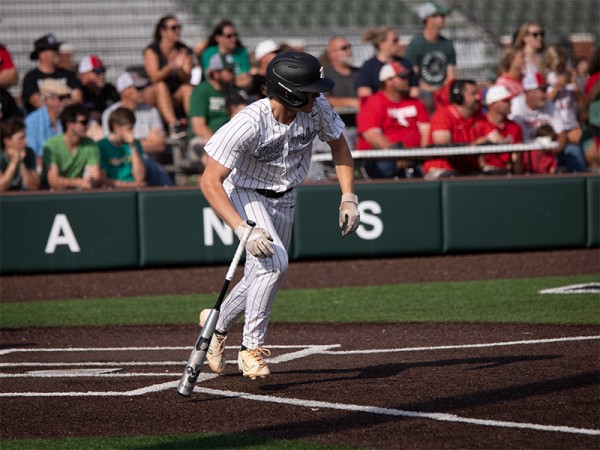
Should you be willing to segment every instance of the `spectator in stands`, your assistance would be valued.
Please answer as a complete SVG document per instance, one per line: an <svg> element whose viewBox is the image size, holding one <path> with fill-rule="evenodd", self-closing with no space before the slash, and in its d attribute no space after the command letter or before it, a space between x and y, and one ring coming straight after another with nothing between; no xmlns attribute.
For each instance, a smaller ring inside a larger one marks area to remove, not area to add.
<svg viewBox="0 0 600 450"><path fill-rule="evenodd" d="M380 72L381 90L369 97L362 106L357 117L359 138L357 146L359 150L368 149L411 148L424 147L428 145L430 117L425 105L418 99L409 96L409 87L408 76L412 71L397 61L391 61L383 66ZM409 176L414 176L414 162L405 159L393 160L378 159L365 161L365 169L370 178L391 178Z"/></svg>
<svg viewBox="0 0 600 450"><path fill-rule="evenodd" d="M245 91L235 88L236 89L229 90L227 94L226 93L225 106L228 114L230 118L234 117L236 114L252 102L253 100L249 98Z"/></svg>
<svg viewBox="0 0 600 450"><path fill-rule="evenodd" d="M359 109L359 102L355 85L359 69L353 66L353 58L352 47L349 41L343 36L337 35L329 39L323 63L324 75L334 80L335 84L331 91L327 92L325 95L330 104L337 110L346 126L344 132L350 148L354 150L356 137L353 131L356 127L356 115Z"/></svg>
<svg viewBox="0 0 600 450"><path fill-rule="evenodd" d="M18 73L13 61L12 56L6 47L2 44L0 44L0 119L6 120L11 117L21 117L22 113L16 102L8 89L18 83Z"/></svg>
<svg viewBox="0 0 600 450"><path fill-rule="evenodd" d="M596 47L592 52L589 61L589 76L584 87L584 93L581 105L581 121L584 127L582 142L585 154L586 162L591 169L596 172L600 172L600 50Z"/></svg>
<svg viewBox="0 0 600 450"><path fill-rule="evenodd" d="M519 50L514 48L509 48L504 51L504 54L497 71L497 75L496 84L503 86L510 92L513 97L523 94L524 90L523 89L522 81L524 74L524 55L523 50Z"/></svg>
<svg viewBox="0 0 600 450"><path fill-rule="evenodd" d="M520 26L515 35L513 43L513 48L524 51L524 74L542 72L543 66L543 55L545 44L544 40L545 32L541 25L536 22L525 22Z"/></svg>
<svg viewBox="0 0 600 450"><path fill-rule="evenodd" d="M133 188L145 186L146 169L143 160L143 151L140 141L134 138L135 114L129 108L119 107L110 113L108 120L110 134L98 142L100 154L100 162L105 185L120 188Z"/></svg>
<svg viewBox="0 0 600 450"><path fill-rule="evenodd" d="M435 106L434 99L435 92L444 86L446 82L455 78L456 54L452 41L441 35L441 31L445 26L445 17L452 11L434 2L426 2L419 6L418 14L424 25L423 32L414 36L409 43L405 51L405 57L413 64L413 68L419 79L419 96L429 110L432 114Z"/></svg>
<svg viewBox="0 0 600 450"><path fill-rule="evenodd" d="M50 138L63 132L60 116L65 106L71 104L71 88L52 78L47 78L40 83L40 97L43 103L41 107L26 116L25 121L27 142L29 147L33 149L37 159L37 167L41 172L42 166L42 160L44 143Z"/></svg>
<svg viewBox="0 0 600 450"><path fill-rule="evenodd" d="M267 39L258 43L255 49L254 58L256 65L256 69L252 75L252 80L251 87L246 91L252 100L257 100L266 97L266 69L269 63L281 50L282 46L272 39Z"/></svg>
<svg viewBox="0 0 600 450"><path fill-rule="evenodd" d="M580 146L568 144L567 134L557 111L553 103L547 100L547 85L542 74L538 73L533 74L529 73L523 78L524 95L512 99L510 119L518 123L521 127L525 141L534 141L537 131L542 125L550 125L557 137L559 147L554 150L530 152L530 161L524 161L525 169L534 173L555 173L560 166L564 170L571 172L585 172L585 162Z"/></svg>
<svg viewBox="0 0 600 450"><path fill-rule="evenodd" d="M456 79L451 82L449 97L450 104L435 111L431 119L431 133L430 142L436 146L449 146L457 144L471 145L486 142L485 138L477 140L475 132L475 123L479 116L480 106L480 95L478 87L474 80L466 79ZM434 179L479 173L479 162L476 156L467 155L447 158L435 157L427 160L423 163L424 175L426 179Z"/></svg>
<svg viewBox="0 0 600 450"><path fill-rule="evenodd" d="M576 61L574 70L575 78L581 92L584 92L586 83L590 75L589 68L589 62L588 58L581 58Z"/></svg>
<svg viewBox="0 0 600 450"><path fill-rule="evenodd" d="M64 132L47 140L44 146L43 154L44 168L42 179L47 181L50 188L56 190L73 189L84 190L101 187L101 179L99 150L95 142L86 136L89 119L89 113L83 105L79 103L65 107L60 117Z"/></svg>
<svg viewBox="0 0 600 450"><path fill-rule="evenodd" d="M121 97L120 101L107 108L102 115L102 123L104 135L108 136L110 132L108 119L111 112L120 107L126 107L135 113L134 137L141 142L144 153L144 161L146 168L146 183L150 186L171 186L173 182L160 163L167 158L167 146L163 124L159 111L155 108L143 102L143 90L149 87L149 80L136 71L125 71L117 78L116 87Z"/></svg>
<svg viewBox="0 0 600 450"><path fill-rule="evenodd" d="M19 117L13 117L3 120L0 124L0 144L1 149L0 162L0 191L15 190L35 190L39 189L40 183L40 178L37 171L35 154L27 145L23 119Z"/></svg>
<svg viewBox="0 0 600 450"><path fill-rule="evenodd" d="M544 53L544 60L543 60L545 79L548 85L547 96L548 100L553 102L567 135L567 139L570 144L579 146L582 135L582 129L578 119L580 97L584 94L578 85L575 72L569 65L566 49L561 44L555 44L547 47Z"/></svg>
<svg viewBox="0 0 600 450"><path fill-rule="evenodd" d="M409 77L409 83L411 87L411 96L418 97L418 80L414 73L412 73L412 64L406 59L397 56L399 41L397 33L390 27L383 27L379 28L366 30L363 34L363 40L370 43L374 46L376 54L371 58L364 62L359 71L355 85L360 104L362 104L368 97L376 92L380 89L379 73L383 65L393 60L399 61L402 64L411 69L411 73Z"/></svg>
<svg viewBox="0 0 600 450"><path fill-rule="evenodd" d="M234 24L228 20L221 20L214 28L206 43L206 47L199 58L203 69L206 70L213 55L217 53L224 55L231 55L235 63L235 83L237 87L248 91L252 85L252 77L250 73L250 58L247 50L242 43Z"/></svg>
<svg viewBox="0 0 600 450"><path fill-rule="evenodd" d="M207 79L194 88L191 99L190 122L190 139L188 156L193 158L194 154L201 155L205 144L222 125L229 121L230 117L225 105L227 93L234 88L235 76L235 64L231 55L215 53L211 58L205 71Z"/></svg>
<svg viewBox="0 0 600 450"><path fill-rule="evenodd" d="M73 72L77 72L77 64L74 63L73 58L74 50L74 46L69 43L64 42L60 44L58 52L58 58L57 67L66 70Z"/></svg>
<svg viewBox="0 0 600 450"><path fill-rule="evenodd" d="M13 61L12 56L8 49L4 45L0 43L0 88L7 89L18 84L18 73Z"/></svg>
<svg viewBox="0 0 600 450"><path fill-rule="evenodd" d="M192 59L193 51L180 40L182 26L174 15L166 15L161 17L155 27L154 36L154 41L146 47L143 53L144 68L153 86L152 95L147 95L146 99L152 106L156 106L169 128L169 136L174 139L185 137L186 133L185 124L182 119L189 113L189 101L193 87L190 82L193 63Z"/></svg>
<svg viewBox="0 0 600 450"><path fill-rule="evenodd" d="M43 105L39 92L39 85L42 80L48 78L53 78L66 85L71 88L71 98L74 103L81 103L83 100L81 85L74 72L62 69L57 67L58 51L60 44L53 34L48 34L35 41L34 45L34 49L30 54L30 60L38 60L37 67L29 71L24 77L22 89L22 99L28 114Z"/></svg>
<svg viewBox="0 0 600 450"><path fill-rule="evenodd" d="M486 93L485 100L487 111L476 123L476 138L486 137L486 143L501 144L514 144L522 142L523 136L520 126L508 118L511 106L510 102L513 97L512 93L504 86L498 84L489 88ZM517 152L507 153L490 153L479 156L479 164L482 174L491 175L513 173L522 173L521 154Z"/></svg>
<svg viewBox="0 0 600 450"><path fill-rule="evenodd" d="M86 55L80 61L78 67L79 77L82 85L83 99L83 103L90 112L90 127L94 125L100 128L100 139L103 134L101 128L101 119L103 111L121 99L114 85L106 82L106 67L97 55Z"/></svg>

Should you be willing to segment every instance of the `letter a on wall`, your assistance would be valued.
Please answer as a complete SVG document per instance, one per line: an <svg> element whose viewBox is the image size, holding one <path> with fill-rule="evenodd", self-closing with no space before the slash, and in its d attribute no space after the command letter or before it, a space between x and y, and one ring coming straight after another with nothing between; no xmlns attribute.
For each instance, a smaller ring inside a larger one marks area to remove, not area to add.
<svg viewBox="0 0 600 450"><path fill-rule="evenodd" d="M81 251L79 245L68 220L67 216L64 214L56 214L45 250L46 255L54 253L58 245L68 245L70 251L74 253Z"/></svg>

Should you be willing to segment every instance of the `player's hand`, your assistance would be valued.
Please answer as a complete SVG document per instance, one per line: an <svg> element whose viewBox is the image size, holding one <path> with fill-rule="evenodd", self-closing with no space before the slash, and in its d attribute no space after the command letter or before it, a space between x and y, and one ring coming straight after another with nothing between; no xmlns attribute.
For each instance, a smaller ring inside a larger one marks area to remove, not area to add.
<svg viewBox="0 0 600 450"><path fill-rule="evenodd" d="M354 232L358 227L360 223L360 214L358 208L358 197L354 194L348 193L342 195L339 212L339 225L342 230L342 236L345 236Z"/></svg>
<svg viewBox="0 0 600 450"><path fill-rule="evenodd" d="M256 257L261 258L267 258L271 257L275 254L275 250L272 244L273 239L269 232L262 228L254 227L245 246L247 252ZM235 230L235 234L241 239L246 230L249 226L244 220Z"/></svg>

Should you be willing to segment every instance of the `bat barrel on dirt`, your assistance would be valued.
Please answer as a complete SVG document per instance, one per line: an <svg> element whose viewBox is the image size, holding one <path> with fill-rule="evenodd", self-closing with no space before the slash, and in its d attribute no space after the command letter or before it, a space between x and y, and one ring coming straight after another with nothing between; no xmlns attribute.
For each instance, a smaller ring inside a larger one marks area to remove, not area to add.
<svg viewBox="0 0 600 450"><path fill-rule="evenodd" d="M246 230L240 241L230 265L217 301L215 305L211 310L193 348L178 386L177 391L182 396L190 396L196 384L199 375L203 366L206 356L219 316L220 308L228 290L229 286L242 255L247 241L253 229L257 225L248 219L246 222L249 226Z"/></svg>

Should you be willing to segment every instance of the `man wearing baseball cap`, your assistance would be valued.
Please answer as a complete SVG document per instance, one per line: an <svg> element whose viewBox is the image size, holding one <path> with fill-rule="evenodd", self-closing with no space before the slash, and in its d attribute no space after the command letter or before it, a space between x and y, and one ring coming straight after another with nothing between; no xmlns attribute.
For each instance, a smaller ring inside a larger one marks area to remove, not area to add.
<svg viewBox="0 0 600 450"><path fill-rule="evenodd" d="M420 96L429 109L431 114L434 110L434 95L437 90L443 87L446 82L455 78L456 54L452 41L441 35L441 30L446 26L445 17L451 12L450 8L444 7L435 2L427 2L420 5L418 9L418 14L424 24L423 32L418 34L413 37L406 48L404 56L413 63L413 69L419 77Z"/></svg>
<svg viewBox="0 0 600 450"><path fill-rule="evenodd" d="M233 89L235 81L235 62L232 55L216 53L210 59L206 71L206 79L194 88L190 101L190 110L189 115L191 146L198 151L211 138L216 131L230 119L225 103L228 91Z"/></svg>
<svg viewBox="0 0 600 450"><path fill-rule="evenodd" d="M475 126L476 132L474 137L485 139L485 143L479 139L478 143L501 144L514 144L522 142L523 138L522 132L518 124L508 119L511 109L510 102L513 96L503 85L494 85L487 90L485 101L488 109L486 114L478 118ZM521 154L517 152L511 153L495 153L480 155L479 162L482 174L491 175L522 172Z"/></svg>
<svg viewBox="0 0 600 450"><path fill-rule="evenodd" d="M560 169L570 172L582 172L586 170L584 157L580 146L568 143L566 131L553 102L548 101L546 92L547 84L542 74L537 73L527 73L523 79L524 94L514 98L511 104L511 113L509 117L520 125L523 133L523 137L526 142L535 140L539 129L543 126L550 126L556 135L556 140L559 145L557 149L531 152L531 162L524 161L525 169L534 173L554 173Z"/></svg>
<svg viewBox="0 0 600 450"><path fill-rule="evenodd" d="M410 88L408 78L411 71L396 60L385 64L381 69L379 76L381 84L381 89L366 100L357 117L357 129L358 135L357 146L358 150L379 149L385 149L403 147L411 148L427 146L428 140L430 116L425 106L420 100L410 97L409 92ZM415 173L410 170L414 163L406 160L371 160L366 162L365 168L370 178L391 178L403 176L411 176Z"/></svg>
<svg viewBox="0 0 600 450"><path fill-rule="evenodd" d="M89 111L91 120L99 124L101 123L101 119L102 113L106 108L119 101L120 97L114 85L106 82L106 67L97 55L85 55L80 61L78 67L79 77L82 84L83 100L84 104Z"/></svg>
<svg viewBox="0 0 600 450"><path fill-rule="evenodd" d="M252 83L250 87L247 91L250 97L255 100L266 97L266 69L269 63L281 50L282 46L273 39L267 39L258 43L255 49L254 58L257 68L256 72L252 76Z"/></svg>
<svg viewBox="0 0 600 450"><path fill-rule="evenodd" d="M63 132L61 121L59 119L64 107L71 103L71 88L52 78L47 78L40 83L40 95L43 105L39 108L27 115L25 119L25 128L28 147L32 149L36 155L37 164L39 169L42 169L43 146L47 139Z"/></svg>
<svg viewBox="0 0 600 450"><path fill-rule="evenodd" d="M62 69L57 67L58 57L58 50L61 44L53 34L47 34L34 42L34 49L30 54L30 59L37 60L37 67L29 71L25 76L23 80L22 91L22 98L27 114L42 106L43 103L39 93L39 85L42 79L53 78L68 86L72 89L71 95L73 102L81 102L83 98L81 89L81 85L74 72Z"/></svg>

